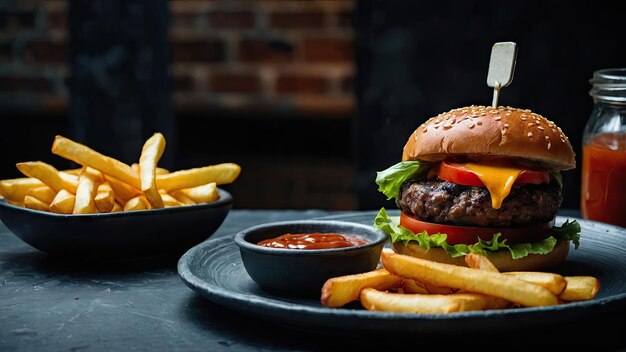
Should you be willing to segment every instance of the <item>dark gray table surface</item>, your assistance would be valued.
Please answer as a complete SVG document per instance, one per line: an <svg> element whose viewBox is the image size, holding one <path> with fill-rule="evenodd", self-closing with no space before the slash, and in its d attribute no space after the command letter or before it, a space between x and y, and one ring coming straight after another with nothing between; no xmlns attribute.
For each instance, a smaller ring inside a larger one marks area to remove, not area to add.
<svg viewBox="0 0 626 352"><path fill-rule="evenodd" d="M0 222L0 351L189 351L324 350L340 348L346 350L380 348L415 346L451 346L441 337L431 340L423 336L373 336L369 338L353 338L316 335L274 326L260 319L231 311L206 300L185 286L175 270L178 256L137 262L88 264L52 258L32 248L14 236ZM558 334L554 339L543 336L517 336L515 331L509 336L491 336L487 331L483 337L462 337L465 342L495 344L512 347L529 342L534 344L544 341L560 344L579 341L580 334L598 334L600 343L610 341L614 347L622 344L624 329L619 327L612 330L610 324L596 331L577 332L576 327L556 328L553 333ZM259 211L233 210L213 238L232 235L242 229L256 224L273 221L312 218L340 213L314 210L306 211Z"/></svg>

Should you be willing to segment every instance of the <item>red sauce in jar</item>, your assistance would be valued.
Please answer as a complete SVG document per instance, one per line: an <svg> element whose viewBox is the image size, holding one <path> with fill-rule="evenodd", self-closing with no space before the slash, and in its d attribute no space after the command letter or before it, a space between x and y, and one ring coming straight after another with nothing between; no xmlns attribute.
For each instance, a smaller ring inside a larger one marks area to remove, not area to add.
<svg viewBox="0 0 626 352"><path fill-rule="evenodd" d="M594 137L587 145L583 146L582 190L581 205L582 214L584 218L613 224L626 227L626 209L624 205L626 201L626 133L605 133Z"/></svg>
<svg viewBox="0 0 626 352"><path fill-rule="evenodd" d="M310 233L292 234L288 233L277 237L264 240L259 242L258 245L268 247L290 249L305 249L309 250L339 248L362 245L369 242L359 236L344 235L333 233Z"/></svg>

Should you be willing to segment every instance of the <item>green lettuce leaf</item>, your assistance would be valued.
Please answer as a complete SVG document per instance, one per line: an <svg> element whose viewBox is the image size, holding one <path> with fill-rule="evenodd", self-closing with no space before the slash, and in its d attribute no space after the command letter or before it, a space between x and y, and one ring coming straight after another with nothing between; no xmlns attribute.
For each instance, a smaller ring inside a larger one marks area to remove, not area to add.
<svg viewBox="0 0 626 352"><path fill-rule="evenodd" d="M383 171L377 172L376 183L379 187L378 190L386 196L388 200L397 197L401 186L403 182L409 179L416 179L424 176L431 166L429 163L418 161L404 161L396 164Z"/></svg>
<svg viewBox="0 0 626 352"><path fill-rule="evenodd" d="M417 242L420 247L426 250L437 247L442 247L450 257L457 257L465 255L471 252L485 254L502 250L509 250L513 259L517 259L522 258L530 254L546 254L552 251L557 242L563 240L571 240L575 245L577 249L579 244L580 225L575 221L567 221L561 226L555 226L552 230L552 236L538 242L508 245L505 240L500 240L501 233L495 233L491 240L486 240L478 239L477 243L470 245L461 244L451 245L446 242L447 234L437 234L429 235L426 231L416 234L402 226L388 216L385 209L381 208L374 221L374 227L379 229L386 233L390 238L391 242L401 242L405 245L412 241Z"/></svg>
<svg viewBox="0 0 626 352"><path fill-rule="evenodd" d="M550 177L551 181L555 181L559 186L561 190L563 187L562 176L559 171L551 171L550 173Z"/></svg>

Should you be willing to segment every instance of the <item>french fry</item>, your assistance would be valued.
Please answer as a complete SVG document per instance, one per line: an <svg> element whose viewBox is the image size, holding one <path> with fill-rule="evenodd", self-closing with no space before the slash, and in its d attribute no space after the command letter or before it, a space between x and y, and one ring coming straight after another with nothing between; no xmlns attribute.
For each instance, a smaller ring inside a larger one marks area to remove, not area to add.
<svg viewBox="0 0 626 352"><path fill-rule="evenodd" d="M165 192L160 192L163 202L165 207L182 206L183 206L183 203L182 203L175 198L169 194Z"/></svg>
<svg viewBox="0 0 626 352"><path fill-rule="evenodd" d="M402 281L401 287L405 293L424 294L449 294L457 292L459 290L448 287L445 287L434 285L427 283L421 282L411 279L403 278Z"/></svg>
<svg viewBox="0 0 626 352"><path fill-rule="evenodd" d="M84 167L79 177L79 182L75 198L75 204L73 210L73 214L89 214L98 213L95 205L94 198L98 183L101 182L102 176L100 172L89 167Z"/></svg>
<svg viewBox="0 0 626 352"><path fill-rule="evenodd" d="M130 166L116 159L104 155L86 146L71 140L62 136L56 136L52 146L52 153L73 161L81 165L90 167L110 176L114 177L138 189L141 188L138 175Z"/></svg>
<svg viewBox="0 0 626 352"><path fill-rule="evenodd" d="M361 291L360 298L362 304L367 310L398 312L425 314L432 314L458 312L491 309L500 309L508 306L507 302L492 296L475 293L456 293L444 295L438 294L405 294L382 292L373 288L366 288Z"/></svg>
<svg viewBox="0 0 626 352"><path fill-rule="evenodd" d="M564 278L567 284L564 290L560 295L559 298L565 301L572 301L589 300L595 297L599 291L600 287L600 283L597 278L590 276L565 276Z"/></svg>
<svg viewBox="0 0 626 352"><path fill-rule="evenodd" d="M186 189L179 191L183 193L188 197L196 203L204 203L213 202L219 198L215 181L208 184Z"/></svg>
<svg viewBox="0 0 626 352"><path fill-rule="evenodd" d="M130 211L145 210L150 208L149 202L147 200L144 196L137 196L133 198L132 198L125 203L123 210L126 211Z"/></svg>
<svg viewBox="0 0 626 352"><path fill-rule="evenodd" d="M156 172L157 175L169 174L167 173L171 172L167 169L159 167L157 167L155 172ZM139 174L139 164L137 163L132 163L131 166L131 168Z"/></svg>
<svg viewBox="0 0 626 352"><path fill-rule="evenodd" d="M187 196L188 195L182 191L184 190L178 190L176 191L172 191L171 194L174 198L186 206L189 205L195 205L196 203L194 200ZM165 192L167 191L163 190L161 191Z"/></svg>
<svg viewBox="0 0 626 352"><path fill-rule="evenodd" d="M425 284L415 280L410 279L402 278L400 287L405 294L428 294L430 293L428 289L426 288Z"/></svg>
<svg viewBox="0 0 626 352"><path fill-rule="evenodd" d="M82 171L82 166L81 168L77 168L73 169L62 170L61 173L64 173L76 176L79 176L81 171Z"/></svg>
<svg viewBox="0 0 626 352"><path fill-rule="evenodd" d="M50 204L50 211L61 214L71 214L73 210L75 201L75 196L66 190L63 189L58 192L53 200Z"/></svg>
<svg viewBox="0 0 626 352"><path fill-rule="evenodd" d="M62 177L59 171L51 165L40 161L33 162L27 162L17 163L16 166L20 172L29 177L32 177L38 179L45 184L52 188L55 192L59 192L61 189L65 189L72 193L76 193L77 183L69 182L69 177L66 178Z"/></svg>
<svg viewBox="0 0 626 352"><path fill-rule="evenodd" d="M465 255L464 259L468 267L475 269L483 270L493 272L500 272L497 268L486 256L476 253L470 253Z"/></svg>
<svg viewBox="0 0 626 352"><path fill-rule="evenodd" d="M492 272L430 261L399 254L382 251L382 262L385 269L394 275L421 281L440 286L456 288L471 292L495 296L525 306L540 306L555 305L559 303L557 297L544 287L523 281L511 276Z"/></svg>
<svg viewBox="0 0 626 352"><path fill-rule="evenodd" d="M321 301L322 305L329 307L339 307L358 299L362 288L371 287L383 290L399 286L401 278L391 274L387 270L381 269L374 271L358 274L344 276L332 278L326 281L322 288Z"/></svg>
<svg viewBox="0 0 626 352"><path fill-rule="evenodd" d="M0 180L0 196L7 198L9 200L19 202L23 202L25 196L30 189L38 187L45 186L45 184L35 178L18 178L12 179Z"/></svg>
<svg viewBox="0 0 626 352"><path fill-rule="evenodd" d="M26 195L24 198L24 207L26 208L43 211L48 211L49 209L49 203L44 202L34 197L35 196Z"/></svg>
<svg viewBox="0 0 626 352"><path fill-rule="evenodd" d="M130 199L142 194L139 190L113 177L109 176L105 174L104 177L105 181L109 183L109 184L113 190L116 201L121 204L125 204Z"/></svg>
<svg viewBox="0 0 626 352"><path fill-rule="evenodd" d="M231 183L239 176L241 169L239 165L232 163L223 163L221 164L213 165L199 168L177 171L162 175L157 175L157 185L159 189L163 189L167 191L190 188L199 186L214 182L218 185Z"/></svg>
<svg viewBox="0 0 626 352"><path fill-rule="evenodd" d="M562 293L565 288L567 283L563 276L553 273L545 272L520 271L516 272L506 272L502 274L516 277L521 280L525 281L545 287L547 289L555 295L558 296Z"/></svg>
<svg viewBox="0 0 626 352"><path fill-rule="evenodd" d="M36 187L32 188L27 191L26 196L30 196L35 198L49 205L52 201L54 198L56 194L49 186L43 185L44 186Z"/></svg>
<svg viewBox="0 0 626 352"><path fill-rule="evenodd" d="M122 212L124 210L123 206L122 206L116 201L115 201L112 209L111 212Z"/></svg>
<svg viewBox="0 0 626 352"><path fill-rule="evenodd" d="M96 194L94 198L94 202L96 207L100 213L106 213L111 212L114 207L115 203L115 199L113 190L108 182L104 182L97 186Z"/></svg>
<svg viewBox="0 0 626 352"><path fill-rule="evenodd" d="M158 191L156 183L156 167L164 151L166 142L165 139L161 133L156 133L146 141L142 149L139 162L139 173L141 188L142 192L153 208L161 208L164 206L163 201Z"/></svg>

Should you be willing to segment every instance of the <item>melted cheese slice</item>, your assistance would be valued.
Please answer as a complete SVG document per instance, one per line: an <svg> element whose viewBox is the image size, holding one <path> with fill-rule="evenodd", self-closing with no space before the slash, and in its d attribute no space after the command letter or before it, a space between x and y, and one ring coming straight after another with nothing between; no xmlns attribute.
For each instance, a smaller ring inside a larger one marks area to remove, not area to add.
<svg viewBox="0 0 626 352"><path fill-rule="evenodd" d="M462 165L469 170L473 171L485 185L490 193L492 202L492 206L495 210L500 208L504 199L509 195L511 188L523 170L518 168L499 166L482 165L471 163L467 163Z"/></svg>

